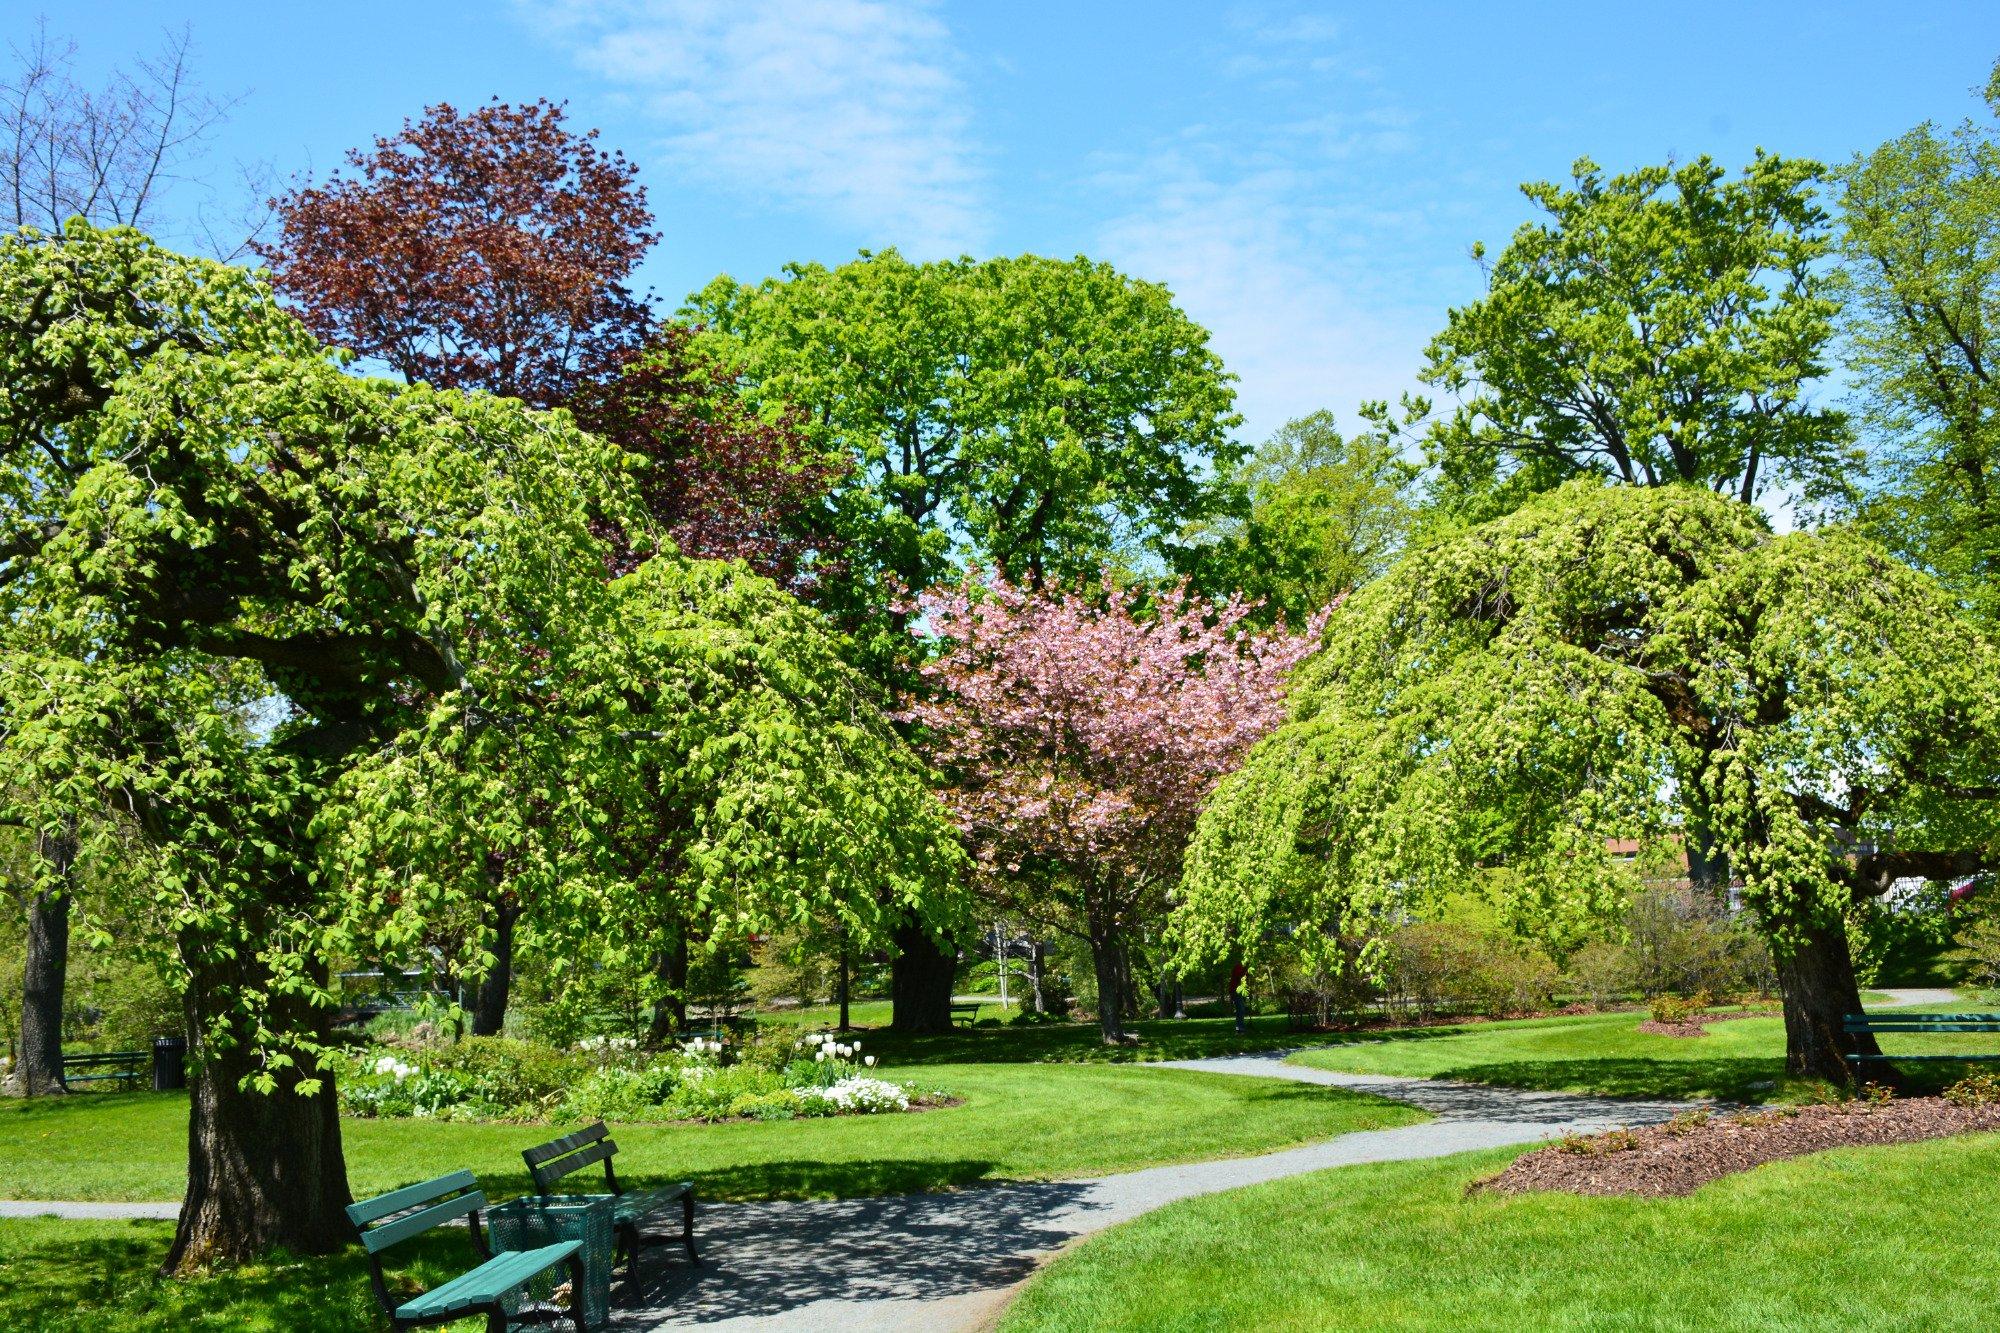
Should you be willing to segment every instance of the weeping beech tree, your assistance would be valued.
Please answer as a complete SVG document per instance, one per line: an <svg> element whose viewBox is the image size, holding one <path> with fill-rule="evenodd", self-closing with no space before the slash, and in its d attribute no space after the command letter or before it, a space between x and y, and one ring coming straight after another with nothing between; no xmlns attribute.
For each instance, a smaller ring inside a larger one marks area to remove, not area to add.
<svg viewBox="0 0 2000 1333"><path fill-rule="evenodd" d="M1293 947L1334 972L1347 965L1341 936L1374 919L1418 912L1479 868L1500 865L1523 918L1591 907L1613 888L1603 844L1607 836L1671 836L1693 823L1712 830L1778 960L1791 1071L1845 1082L1843 1016L1860 1004L1844 923L1848 909L1906 876L1943 877L1980 867L2000 830L2000 655L1931 580L1844 530L1774 535L1753 508L1695 487L1631 488L1578 480L1505 517L1414 552L1334 614L1322 652L1300 668L1287 721L1219 789L1198 826L1172 940L1190 961Z"/></svg>
<svg viewBox="0 0 2000 1333"><path fill-rule="evenodd" d="M606 793L645 788L684 802L697 829L686 859L734 886L730 922L744 928L851 893L864 925L886 883L894 910L912 909L952 868L944 822L907 754L853 691L758 688L815 639L816 625L783 618L781 595L744 569L683 562L668 549L619 578L618 552L659 549L629 474L641 460L519 401L350 376L250 273L165 252L133 230L101 231L74 221L56 238L26 232L0 242L0 707L7 770L20 785L90 793L150 843L151 900L132 909L175 949L195 1063L189 1130L189 1183L168 1267L186 1270L284 1248L324 1253L349 1242L329 976L339 958L392 955L445 923L463 956L447 961L475 981L496 944L485 904L499 865L510 892L548 907L541 929L603 921L625 893ZM735 812L749 808L767 828L786 803L795 824L785 837L752 836ZM824 738L809 767L782 743L794 733Z"/></svg>

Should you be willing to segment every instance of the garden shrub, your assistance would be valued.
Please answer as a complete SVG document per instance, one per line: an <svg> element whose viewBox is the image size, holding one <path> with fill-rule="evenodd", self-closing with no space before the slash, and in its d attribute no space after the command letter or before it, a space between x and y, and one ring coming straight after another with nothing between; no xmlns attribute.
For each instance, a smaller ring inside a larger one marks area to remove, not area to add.
<svg viewBox="0 0 2000 1333"><path fill-rule="evenodd" d="M1942 1095L1948 1102L1961 1107L1985 1106L2000 1103L2000 1074L1982 1072L1967 1076L1945 1089Z"/></svg>
<svg viewBox="0 0 2000 1333"><path fill-rule="evenodd" d="M1713 1005L1713 997L1705 990L1687 996L1664 994L1655 996L1649 1005L1652 1021L1663 1024L1684 1024Z"/></svg>
<svg viewBox="0 0 2000 1333"><path fill-rule="evenodd" d="M1526 1012L1549 1007L1560 975L1544 951L1497 932L1482 931L1452 922L1424 922L1401 927L1388 936L1385 997L1392 1008L1427 1018L1446 1012L1497 1015Z"/></svg>
<svg viewBox="0 0 2000 1333"><path fill-rule="evenodd" d="M426 1068L465 1074L480 1089L485 1099L504 1107L526 1109L550 1107L558 1103L569 1090L582 1084L596 1067L586 1055L562 1051L540 1043L500 1037L470 1037L430 1052L424 1062Z"/></svg>

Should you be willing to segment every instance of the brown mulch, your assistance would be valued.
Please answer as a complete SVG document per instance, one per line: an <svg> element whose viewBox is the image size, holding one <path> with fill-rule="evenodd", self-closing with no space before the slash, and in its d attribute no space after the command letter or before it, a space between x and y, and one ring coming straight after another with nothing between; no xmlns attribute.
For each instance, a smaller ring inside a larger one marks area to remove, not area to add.
<svg viewBox="0 0 2000 1333"><path fill-rule="evenodd" d="M1675 1037L1697 1037L1705 1035L1706 1024L1758 1017L1777 1016L1782 1010L1748 1010L1734 1012L1697 1014L1679 1022L1665 1022L1649 1019L1640 1023L1636 1029L1642 1033Z"/></svg>
<svg viewBox="0 0 2000 1333"><path fill-rule="evenodd" d="M1681 1116L1671 1123L1565 1140L1522 1156L1500 1174L1471 1187L1476 1190L1509 1193L1560 1191L1589 1195L1681 1196L1713 1180L1771 1162L1845 1146L1905 1143L1978 1131L2000 1130L2000 1103L1961 1108L1936 1096L1871 1103L1863 1099L1843 1104L1780 1108L1730 1117Z"/></svg>

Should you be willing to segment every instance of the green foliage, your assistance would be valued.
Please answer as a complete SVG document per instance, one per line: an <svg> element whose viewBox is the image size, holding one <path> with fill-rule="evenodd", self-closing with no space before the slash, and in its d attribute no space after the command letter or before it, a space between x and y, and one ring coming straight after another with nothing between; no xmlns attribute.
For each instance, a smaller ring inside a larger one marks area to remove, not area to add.
<svg viewBox="0 0 2000 1333"><path fill-rule="evenodd" d="M1180 528L1229 502L1212 471L1235 462L1233 391L1204 331L1185 317L1164 287L1127 278L1106 264L1025 257L914 264L887 250L831 269L807 263L754 287L718 277L682 311L725 345L725 360L744 368L746 391L771 416L801 407L814 442L854 460L854 473L835 493L836 528L847 544L849 591L826 588L822 600L856 622L878 614L891 593L919 593L965 560L976 560L1023 584L1093 578L1111 557L1176 561ZM908 648L891 633L874 651L900 657Z"/></svg>
<svg viewBox="0 0 2000 1333"><path fill-rule="evenodd" d="M1942 1095L1945 1100L1957 1106L1970 1107L2000 1104L2000 1076L1993 1073L1978 1073L1969 1075L1943 1090Z"/></svg>
<svg viewBox="0 0 2000 1333"><path fill-rule="evenodd" d="M1927 122L1856 158L1838 173L1845 308L1845 364L1878 475L1865 515L1869 527L1896 550L1935 574L1990 625L2000 613L2000 514L1992 476L2000 461L2000 388L1992 376L1992 341L2000 311L2000 135L1993 121L1967 122L1947 131ZM1988 112L2000 116L2000 65L1987 91Z"/></svg>
<svg viewBox="0 0 2000 1333"><path fill-rule="evenodd" d="M1559 977L1553 962L1542 951L1495 930L1482 930L1453 920L1412 923L1390 932L1381 944L1385 1002L1390 1009L1428 1019L1442 1013L1465 1013L1497 1016L1548 1008Z"/></svg>
<svg viewBox="0 0 2000 1333"><path fill-rule="evenodd" d="M458 981L490 967L490 905L499 891L536 907L527 945L558 961L607 936L639 952L692 919L714 950L809 913L840 917L864 935L890 912L937 907L956 867L956 845L916 766L814 616L742 567L657 557L613 581L604 533L617 530L643 554L653 542L622 451L515 401L369 380L345 373L248 272L167 253L132 231L98 231L75 222L59 241L24 233L0 245L0 737L12 775L49 811L126 811L155 852L145 888L125 908L178 950L204 1053L226 1058L245 1087L318 1090L334 959L445 957Z"/></svg>
<svg viewBox="0 0 2000 1333"><path fill-rule="evenodd" d="M1710 1008L1713 1003L1713 996L1703 989L1688 995L1664 994L1656 995L1648 1006L1652 1021L1663 1024L1678 1024L1686 1022Z"/></svg>
<svg viewBox="0 0 2000 1333"><path fill-rule="evenodd" d="M1173 939L1193 962L1267 951L1279 923L1306 957L1338 966L1337 940L1376 919L1429 910L1483 866L1504 865L1511 912L1602 917L1625 883L1604 854L1607 837L1658 836L1692 816L1716 829L1761 924L1781 949L1802 932L1836 927L1855 898L1881 892L1898 875L1929 874L2000 833L1990 778L2000 767L2000 657L1932 582L1846 531L1771 535L1750 507L1689 487L1612 487L1579 480L1495 522L1420 548L1346 602L1329 623L1325 647L1295 677L1291 717L1216 792L1196 833ZM1852 838L1877 846L1857 859L1839 850Z"/></svg>
<svg viewBox="0 0 2000 1333"><path fill-rule="evenodd" d="M1580 474L1640 485L1687 483L1752 501L1773 482L1813 497L1842 493L1850 460L1841 414L1811 405L1807 390L1825 371L1824 356L1837 307L1822 260L1830 248L1826 216L1813 197L1820 166L1760 153L1735 181L1708 158L1607 176L1588 158L1577 161L1570 185L1542 182L1522 187L1547 220L1524 224L1486 271L1486 295L1454 311L1430 345L1421 378L1456 400L1449 414L1433 420L1428 400L1406 398L1400 421L1381 403L1364 413L1389 436L1421 428L1425 456L1438 471L1435 498L1445 523L1488 518Z"/></svg>
<svg viewBox="0 0 2000 1333"><path fill-rule="evenodd" d="M1958 980L1979 987L2000 987L2000 907L1995 906L1993 888L1989 883L1959 907L1952 933L1953 947L1944 954L1944 962L1955 971Z"/></svg>
<svg viewBox="0 0 2000 1333"><path fill-rule="evenodd" d="M1343 438L1330 411L1319 411L1286 424L1242 465L1233 478L1249 499L1247 516L1229 516L1190 530L1189 539L1213 544L1201 577L1218 593L1234 591L1262 601L1293 624L1302 623L1342 593L1381 573L1398 553L1413 520L1411 492L1417 475L1391 442L1374 433Z"/></svg>

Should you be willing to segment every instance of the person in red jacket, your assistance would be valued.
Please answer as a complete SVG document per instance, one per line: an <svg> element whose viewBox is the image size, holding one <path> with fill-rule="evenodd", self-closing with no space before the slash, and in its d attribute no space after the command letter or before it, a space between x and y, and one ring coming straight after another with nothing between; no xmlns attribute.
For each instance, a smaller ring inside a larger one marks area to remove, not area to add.
<svg viewBox="0 0 2000 1333"><path fill-rule="evenodd" d="M1240 1034L1246 1032L1247 1000L1245 991L1246 967L1239 961L1234 964L1230 976L1227 989L1233 1004L1236 1032Z"/></svg>

